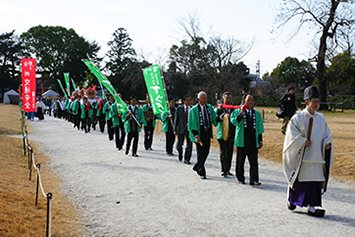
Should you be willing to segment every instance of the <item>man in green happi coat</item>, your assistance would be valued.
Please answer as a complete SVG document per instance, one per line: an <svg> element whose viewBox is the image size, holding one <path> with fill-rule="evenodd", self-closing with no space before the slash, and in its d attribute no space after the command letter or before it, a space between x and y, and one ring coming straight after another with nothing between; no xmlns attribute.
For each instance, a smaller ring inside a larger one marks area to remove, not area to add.
<svg viewBox="0 0 355 237"><path fill-rule="evenodd" d="M114 129L112 125L112 119L110 117L110 111L112 104L113 106L114 100L114 98L111 94L109 97L109 101L106 102L103 108L103 112L106 116L106 120L108 136L110 141L113 140Z"/></svg>
<svg viewBox="0 0 355 237"><path fill-rule="evenodd" d="M143 105L142 109L145 116L145 121L143 125L144 129L144 144L145 150L152 150L152 144L153 140L154 130L156 126L156 119L157 119L161 118L159 114L155 115L152 116L154 117L146 117L145 112L151 111L149 112L152 113L153 113L153 109L151 104L149 96L147 94L146 99L147 104Z"/></svg>
<svg viewBox="0 0 355 237"><path fill-rule="evenodd" d="M207 104L207 95L204 91L199 92L197 97L198 101L198 104L192 108L191 108L188 119L188 126L189 136L192 142L196 143L197 153L197 162L192 169L197 172L201 179L206 179L206 171L204 165L209 153L210 149L211 138L213 138L213 125L216 126L217 124L217 117L215 112L210 104Z"/></svg>
<svg viewBox="0 0 355 237"><path fill-rule="evenodd" d="M96 116L99 122L99 125L101 133L105 132L104 131L104 129L106 122L105 115L107 115L103 112L103 108L106 101L106 99L101 99L96 105L96 107L95 105L97 111Z"/></svg>
<svg viewBox="0 0 355 237"><path fill-rule="evenodd" d="M88 101L87 97L85 97L83 98L83 102L81 105L81 118L82 126L80 127L84 128L85 132L85 133L90 132L91 122L92 117L93 113L93 104Z"/></svg>
<svg viewBox="0 0 355 237"><path fill-rule="evenodd" d="M114 129L114 131L116 147L118 150L118 151L122 150L123 145L124 141L124 137L122 138L120 138L120 126L123 125L122 118L123 113L119 113L117 101L111 107L111 108L109 112L110 119L112 119L112 125ZM124 134L121 136L125 136L125 132Z"/></svg>
<svg viewBox="0 0 355 237"><path fill-rule="evenodd" d="M126 149L125 154L128 155L132 141L133 139L132 156L137 157L138 157L137 150L138 146L139 132L141 132L141 128L145 121L144 116L142 109L138 107L137 102L137 100L135 96L131 96L130 100L130 104L128 107L129 111L124 113L122 117L122 121L124 122L125 132L128 133L127 138Z"/></svg>
<svg viewBox="0 0 355 237"><path fill-rule="evenodd" d="M262 117L260 113L253 108L254 104L254 97L252 94L248 94L243 101L244 106L240 109L233 110L233 114L232 112L230 122L236 126L234 145L237 149L236 176L238 183L245 184L244 169L244 164L247 155L249 160L250 168L250 178L249 183L254 186L256 185L260 185L259 179L258 160L258 149L261 149L263 145L262 138L262 133L264 133L264 129Z"/></svg>

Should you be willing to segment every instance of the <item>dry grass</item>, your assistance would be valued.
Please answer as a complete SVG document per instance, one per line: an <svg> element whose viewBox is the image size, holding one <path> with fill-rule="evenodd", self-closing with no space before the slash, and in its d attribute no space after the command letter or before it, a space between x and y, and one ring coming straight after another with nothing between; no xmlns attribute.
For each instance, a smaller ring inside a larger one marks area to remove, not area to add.
<svg viewBox="0 0 355 237"><path fill-rule="evenodd" d="M0 236L45 236L46 232L47 200L40 191L38 198L38 205L35 207L36 183L36 178L37 174L35 170L32 171L32 177L29 181L29 171L27 163L27 157L23 155L23 146L22 139L10 137L7 137L8 134L21 134L21 127L20 120L21 114L18 106L0 104L0 140L0 191ZM41 178L43 183L43 187L46 193L50 192L53 194L52 205L52 236L77 236L81 233L79 218L77 212L78 208L69 203L65 195L60 191L59 186L61 182L54 174L49 167L47 163L49 159L39 152L35 143L31 142L30 143L35 152L35 157L36 163L41 163Z"/></svg>
<svg viewBox="0 0 355 237"><path fill-rule="evenodd" d="M335 161L332 170L332 177L335 177L340 180L350 180L355 181L355 111L346 110L345 112L325 112L325 117L332 132L335 157ZM280 132L281 124L282 120L279 120L275 115L277 108L255 108L260 112L264 111L264 121L265 133L263 134L264 146L259 152L259 158L268 160L280 164L282 163L282 153L284 137ZM219 144L216 138L217 129L215 127L214 138L212 141L212 146L219 149ZM160 133L161 129L161 122L157 123L156 133Z"/></svg>
<svg viewBox="0 0 355 237"><path fill-rule="evenodd" d="M350 180L355 181L355 125L355 112L348 110L344 112L324 112L326 120L332 132L333 138L333 144L335 156L334 164L332 170L332 176L340 180ZM265 119L264 124L265 128L264 139L264 147L260 151L259 156L262 158L282 164L282 152L284 136L280 133L281 121L275 115L277 108L263 108L257 108L260 112L264 109L265 113Z"/></svg>

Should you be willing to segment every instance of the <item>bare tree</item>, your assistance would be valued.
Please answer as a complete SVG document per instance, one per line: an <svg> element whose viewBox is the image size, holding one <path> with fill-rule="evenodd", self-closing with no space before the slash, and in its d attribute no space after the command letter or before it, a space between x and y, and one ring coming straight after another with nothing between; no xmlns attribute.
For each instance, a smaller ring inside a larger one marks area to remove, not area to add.
<svg viewBox="0 0 355 237"><path fill-rule="evenodd" d="M239 62L243 57L249 53L252 48L254 44L254 39L249 43L243 42L234 38L235 37L229 37L224 40L220 34L211 38L209 42L210 53L208 55L210 59L205 62L209 64L207 68L208 75L211 81L218 90L219 92L223 92L230 84L231 81L239 79L242 79L247 71L247 68L239 67L235 65Z"/></svg>
<svg viewBox="0 0 355 237"><path fill-rule="evenodd" d="M325 75L326 71L326 66L325 62L326 58L326 53L329 51L334 51L334 48L341 46L339 42L343 40L348 30L351 29L355 21L354 6L354 0L284 0L280 5L279 13L276 19L276 29L281 30L292 20L297 20L299 21L293 35L294 36L306 25L308 25L311 31L316 30L315 35L319 40L318 51L315 57L317 64L318 87L320 92L320 97L321 101L325 102L327 97L326 86L326 79ZM326 109L328 106L322 106L321 109Z"/></svg>

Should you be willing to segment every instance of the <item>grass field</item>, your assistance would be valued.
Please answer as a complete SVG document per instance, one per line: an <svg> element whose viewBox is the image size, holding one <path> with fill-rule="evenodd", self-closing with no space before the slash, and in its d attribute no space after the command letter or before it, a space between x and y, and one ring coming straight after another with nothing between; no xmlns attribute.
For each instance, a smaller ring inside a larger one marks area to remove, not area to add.
<svg viewBox="0 0 355 237"><path fill-rule="evenodd" d="M39 190L38 205L35 207L36 183L36 171L32 170L32 177L29 181L29 171L27 163L27 157L23 155L23 143L21 138L8 137L7 135L12 135L21 134L21 125L20 121L21 115L19 106L0 104L0 186L0 236L46 236L47 200ZM52 205L52 236L79 236L79 224L78 209L69 202L65 195L61 192L59 187L61 182L54 174L47 164L48 158L39 152L37 145L32 142L29 142L35 152L35 157L36 163L41 163L41 177L44 189L46 193L50 192L53 194Z"/></svg>

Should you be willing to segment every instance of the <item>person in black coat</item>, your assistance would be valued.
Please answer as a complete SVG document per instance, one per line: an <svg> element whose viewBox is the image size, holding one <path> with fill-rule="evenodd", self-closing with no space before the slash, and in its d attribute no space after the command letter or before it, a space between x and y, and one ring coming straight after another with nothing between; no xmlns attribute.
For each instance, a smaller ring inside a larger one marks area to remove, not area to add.
<svg viewBox="0 0 355 237"><path fill-rule="evenodd" d="M294 115L297 110L296 101L294 93L295 90L294 87L290 87L286 93L284 94L280 100L281 104L281 108L284 112L284 116L281 128L281 133L285 135L286 133L286 131L287 125L292 116Z"/></svg>
<svg viewBox="0 0 355 237"><path fill-rule="evenodd" d="M183 154L183 150L182 146L184 142L185 138L186 140L186 145L184 157L184 163L187 164L191 164L190 162L192 151L192 143L190 139L189 138L189 132L187 129L188 121L188 117L189 111L191 108L190 103L191 105L191 98L189 95L185 95L183 99L183 105L177 108L175 115L174 124L174 134L178 136L178 140L177 143L176 148L179 154L178 158L180 162L181 160L182 162Z"/></svg>

